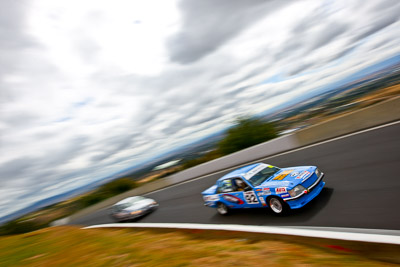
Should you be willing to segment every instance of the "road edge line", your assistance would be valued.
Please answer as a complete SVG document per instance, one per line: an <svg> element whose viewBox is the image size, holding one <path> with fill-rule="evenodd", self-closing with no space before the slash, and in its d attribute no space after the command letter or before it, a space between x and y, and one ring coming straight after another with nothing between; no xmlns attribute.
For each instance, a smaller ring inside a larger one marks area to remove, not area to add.
<svg viewBox="0 0 400 267"><path fill-rule="evenodd" d="M229 231L244 232L268 234L289 235L305 237L330 239L363 242L387 244L396 245L400 245L400 236L392 235L384 235L367 233L347 232L330 231L324 230L304 229L292 227L257 226L228 224L200 224L178 223L115 223L111 224L105 224L88 226L81 229L108 228L156 228L205 230L216 230Z"/></svg>

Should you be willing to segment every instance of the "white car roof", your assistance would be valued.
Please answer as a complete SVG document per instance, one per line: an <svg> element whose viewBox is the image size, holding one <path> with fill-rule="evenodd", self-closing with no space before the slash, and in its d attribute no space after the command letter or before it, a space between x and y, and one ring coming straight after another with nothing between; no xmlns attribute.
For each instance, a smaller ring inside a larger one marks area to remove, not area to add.
<svg viewBox="0 0 400 267"><path fill-rule="evenodd" d="M139 196L132 196L134 197L129 197L124 199L120 201L115 204L116 205L127 203L129 203L134 199L138 197Z"/></svg>

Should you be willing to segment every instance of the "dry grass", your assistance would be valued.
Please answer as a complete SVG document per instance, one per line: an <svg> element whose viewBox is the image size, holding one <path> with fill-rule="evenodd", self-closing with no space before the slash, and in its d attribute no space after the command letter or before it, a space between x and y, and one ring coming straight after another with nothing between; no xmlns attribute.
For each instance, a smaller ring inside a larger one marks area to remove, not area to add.
<svg viewBox="0 0 400 267"><path fill-rule="evenodd" d="M207 231L201 235L181 232L164 232L124 229L120 230L102 229L83 230L73 227L53 227L26 234L0 238L0 266L155 266L159 267L166 266L264 266L268 265L277 266L391 266L380 262L373 261L348 253L338 253L324 249L302 245L288 243L281 241L262 240L258 241L228 237L215 239L203 238L201 236L207 237Z"/></svg>
<svg viewBox="0 0 400 267"><path fill-rule="evenodd" d="M357 99L353 103L357 102L358 104L355 106L339 113L333 114L327 114L323 112L314 115L310 118L308 113L301 113L285 119L283 122L291 123L292 128L299 126L305 123L312 125L337 118L342 116L346 114L372 105L392 98L400 96L400 84L387 87L369 93ZM356 88L352 90L359 90Z"/></svg>
<svg viewBox="0 0 400 267"><path fill-rule="evenodd" d="M400 95L400 84L396 84L398 85L394 85L371 93L365 96L360 98L358 101L370 101L378 99L385 98L395 97Z"/></svg>

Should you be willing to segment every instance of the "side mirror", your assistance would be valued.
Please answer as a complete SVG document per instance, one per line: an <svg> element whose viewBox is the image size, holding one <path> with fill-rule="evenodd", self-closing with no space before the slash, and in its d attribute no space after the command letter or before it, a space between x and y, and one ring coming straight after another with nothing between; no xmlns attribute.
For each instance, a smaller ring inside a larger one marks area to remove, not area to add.
<svg viewBox="0 0 400 267"><path fill-rule="evenodd" d="M253 189L249 186L248 186L244 188L244 191L250 191Z"/></svg>

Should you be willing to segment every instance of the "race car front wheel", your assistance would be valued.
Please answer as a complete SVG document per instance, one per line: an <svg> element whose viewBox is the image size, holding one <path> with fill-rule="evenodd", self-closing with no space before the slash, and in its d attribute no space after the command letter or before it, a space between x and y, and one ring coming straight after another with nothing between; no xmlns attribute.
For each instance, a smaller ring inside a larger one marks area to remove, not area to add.
<svg viewBox="0 0 400 267"><path fill-rule="evenodd" d="M227 215L229 212L229 210L227 206L223 203L219 202L217 205L217 210L219 214L223 215Z"/></svg>
<svg viewBox="0 0 400 267"><path fill-rule="evenodd" d="M287 210L286 202L285 204L281 199L274 197L270 197L272 198L269 198L268 202L271 209L275 214L284 214Z"/></svg>

